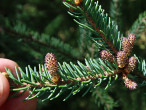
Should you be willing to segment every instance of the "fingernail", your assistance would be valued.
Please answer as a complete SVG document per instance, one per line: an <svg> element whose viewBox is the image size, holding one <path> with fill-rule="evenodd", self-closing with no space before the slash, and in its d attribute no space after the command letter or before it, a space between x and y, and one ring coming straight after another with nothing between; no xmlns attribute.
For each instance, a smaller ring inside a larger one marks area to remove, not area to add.
<svg viewBox="0 0 146 110"><path fill-rule="evenodd" d="M2 97L3 93L3 83L1 77L0 79L0 99Z"/></svg>

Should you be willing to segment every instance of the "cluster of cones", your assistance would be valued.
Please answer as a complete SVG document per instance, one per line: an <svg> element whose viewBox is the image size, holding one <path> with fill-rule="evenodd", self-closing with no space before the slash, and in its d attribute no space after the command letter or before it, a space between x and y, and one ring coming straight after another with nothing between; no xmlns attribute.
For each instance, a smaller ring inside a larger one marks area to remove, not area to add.
<svg viewBox="0 0 146 110"><path fill-rule="evenodd" d="M135 35L131 33L127 36L129 37L123 37L122 42L122 51L117 52L116 59L113 54L112 55L109 51L105 50L102 50L100 54L101 54L101 58L104 60L106 60L112 63L114 63L114 61L116 61L119 68L122 69L123 69L123 79L126 87L132 90L132 89L136 89L137 85L135 82L129 79L128 80L127 74L131 72L135 69L137 61L136 57L133 56L129 58L130 54L131 54L135 39Z"/></svg>
<svg viewBox="0 0 146 110"><path fill-rule="evenodd" d="M116 59L113 54L112 54L108 51L107 50L103 50L100 52L102 60L106 60L112 63L116 63L114 62L116 61L119 68L123 70L122 75L123 73L123 78L122 78L124 81L126 87L132 90L135 89L136 89L137 85L138 84L133 81L129 79L128 80L127 74L128 74L134 70L136 66L137 61L136 57L133 56L129 58L130 54L131 54L135 39L135 35L131 33L130 33L127 38L125 37L123 37L122 42L122 51L117 52L116 57ZM58 65L57 60L54 55L55 54L49 53L47 53L45 57L45 65L47 69L51 76L51 80L55 83L58 83L60 80L60 75L57 73L58 69Z"/></svg>

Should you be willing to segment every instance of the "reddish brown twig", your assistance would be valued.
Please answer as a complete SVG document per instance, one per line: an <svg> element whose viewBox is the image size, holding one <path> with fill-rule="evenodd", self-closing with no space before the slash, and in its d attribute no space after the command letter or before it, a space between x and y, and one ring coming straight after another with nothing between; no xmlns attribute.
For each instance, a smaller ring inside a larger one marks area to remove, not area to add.
<svg viewBox="0 0 146 110"><path fill-rule="evenodd" d="M106 39L104 34L100 31L100 28L96 26L96 24L92 19L86 11L85 14L87 17L88 22L92 25L92 26L99 34L103 39L104 40L107 45L108 43L108 45L111 49L111 51L112 49L115 54L118 52L117 49L114 48L113 44ZM82 9L83 9L83 8L82 7Z"/></svg>
<svg viewBox="0 0 146 110"><path fill-rule="evenodd" d="M76 83L84 81L95 80L99 79L100 78L112 76L116 76L114 75L119 74L123 71L120 70L118 71L113 71L113 73L110 73L106 72L103 74L96 74L96 76L91 76L91 75L84 77L73 78L76 80L69 79L65 80L61 79L63 80L59 80L61 81L56 84L59 85L64 85L72 83ZM45 84L37 82L36 83L35 82L36 86L40 87L47 86L53 86L54 85L55 87L56 83L52 83L48 81L45 81ZM24 88L26 86L33 87L34 85L29 84L25 83L23 83Z"/></svg>

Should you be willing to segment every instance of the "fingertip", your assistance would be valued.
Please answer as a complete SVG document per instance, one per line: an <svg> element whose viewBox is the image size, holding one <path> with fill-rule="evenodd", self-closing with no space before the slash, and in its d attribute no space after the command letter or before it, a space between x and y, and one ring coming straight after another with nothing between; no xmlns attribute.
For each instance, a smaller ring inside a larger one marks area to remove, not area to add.
<svg viewBox="0 0 146 110"><path fill-rule="evenodd" d="M13 72L15 71L15 66L18 67L18 64L15 62L9 59L1 58L0 57L0 62L3 62L1 63L0 64L0 69L1 71L5 71L5 67L8 68Z"/></svg>
<svg viewBox="0 0 146 110"><path fill-rule="evenodd" d="M29 93L30 95L29 91L26 91L24 94L18 97L14 97L9 99L4 103L2 107L0 107L0 110L36 110L37 104L37 98L32 99L30 100L24 101L25 98L28 97Z"/></svg>
<svg viewBox="0 0 146 110"><path fill-rule="evenodd" d="M25 101L23 100L29 95L29 91L26 91L23 95L19 97L15 97L13 98L7 99L9 94L10 88L9 83L6 77L0 73L0 91L3 91L0 94L0 110L35 110L37 105L37 98L31 99L33 100ZM7 59L0 58L0 72L5 72L5 67L11 70L11 71L14 75L15 76L16 76L15 69L15 67L18 67L18 64L15 62L11 60Z"/></svg>
<svg viewBox="0 0 146 110"><path fill-rule="evenodd" d="M9 93L10 90L9 83L6 77L0 73L0 106L7 100Z"/></svg>
<svg viewBox="0 0 146 110"><path fill-rule="evenodd" d="M0 63L1 61L0 66L0 72L5 72L6 71L5 68L7 68L11 70L11 71L14 75L16 78L15 67L18 67L18 64L15 62L9 59L1 58L0 59Z"/></svg>

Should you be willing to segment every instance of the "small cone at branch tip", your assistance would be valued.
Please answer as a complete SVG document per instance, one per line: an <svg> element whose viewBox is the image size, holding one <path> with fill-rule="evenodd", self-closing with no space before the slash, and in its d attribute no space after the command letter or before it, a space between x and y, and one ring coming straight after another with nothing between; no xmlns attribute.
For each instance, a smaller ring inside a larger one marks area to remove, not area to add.
<svg viewBox="0 0 146 110"><path fill-rule="evenodd" d="M55 54L49 53L47 53L45 57L45 65L50 74L51 74L57 71L58 69L58 65L57 60L54 55Z"/></svg>
<svg viewBox="0 0 146 110"><path fill-rule="evenodd" d="M74 0L75 5L81 5L79 4L83 1L81 0Z"/></svg>
<svg viewBox="0 0 146 110"><path fill-rule="evenodd" d="M125 71L127 74L134 70L136 66L137 61L136 57L132 56L134 57L129 58L129 62L127 68L126 66Z"/></svg>
<svg viewBox="0 0 146 110"><path fill-rule="evenodd" d="M57 74L58 68L58 63L57 59L56 59L54 54L50 53L47 53L45 57L45 65L52 78L51 80L55 83L59 81L60 80L60 76L61 75Z"/></svg>
<svg viewBox="0 0 146 110"><path fill-rule="evenodd" d="M121 74L124 75L122 77L123 81L124 79L125 87L131 89L129 90L133 90L136 89L138 85L137 84L135 81L133 81L127 77L127 74Z"/></svg>
<svg viewBox="0 0 146 110"><path fill-rule="evenodd" d="M131 89L129 90L133 90L137 88L137 83L136 82L131 80L131 79L126 78L124 79L125 87Z"/></svg>
<svg viewBox="0 0 146 110"><path fill-rule="evenodd" d="M130 42L128 38L124 37L123 36L122 45L122 49L126 54L128 57L130 55L133 47Z"/></svg>
<svg viewBox="0 0 146 110"><path fill-rule="evenodd" d="M106 60L112 63L114 62L114 56L108 51L104 50L103 49L100 53L102 59L105 60Z"/></svg>
<svg viewBox="0 0 146 110"><path fill-rule="evenodd" d="M127 63L128 58L125 52L123 51L119 51L117 54L117 63L119 68L124 68Z"/></svg>
<svg viewBox="0 0 146 110"><path fill-rule="evenodd" d="M136 36L132 33L131 32L128 36L128 39L132 46L134 45L135 37Z"/></svg>

